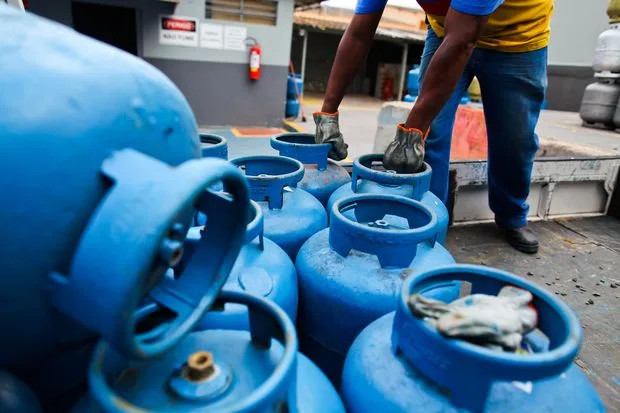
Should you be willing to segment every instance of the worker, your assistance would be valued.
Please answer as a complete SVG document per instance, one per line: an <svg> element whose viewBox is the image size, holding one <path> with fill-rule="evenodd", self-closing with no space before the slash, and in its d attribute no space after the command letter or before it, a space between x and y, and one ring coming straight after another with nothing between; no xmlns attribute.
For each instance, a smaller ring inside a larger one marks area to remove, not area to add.
<svg viewBox="0 0 620 413"><path fill-rule="evenodd" d="M402 173L418 172L424 159L432 168L431 191L446 204L448 196L449 159L452 131L459 102L474 76L478 78L481 88L488 138L488 181L489 205L495 216L495 221L513 247L525 253L536 253L539 245L537 237L527 226L529 188L534 157L539 145L535 128L544 99L547 83L547 47L554 0L418 0L426 13L429 26L420 64L420 93L405 122L397 126L394 139L385 150L384 167ZM330 157L339 161L347 156L347 146L339 130L338 109L347 88L358 72L370 48L387 0L358 0L354 16L340 42L331 71L321 111L314 114L317 142L331 142L333 146Z"/></svg>

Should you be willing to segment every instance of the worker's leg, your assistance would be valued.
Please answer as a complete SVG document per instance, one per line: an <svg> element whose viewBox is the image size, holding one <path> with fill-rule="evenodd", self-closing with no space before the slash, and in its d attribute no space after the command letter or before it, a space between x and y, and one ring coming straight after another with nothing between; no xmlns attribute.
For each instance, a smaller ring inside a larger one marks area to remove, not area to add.
<svg viewBox="0 0 620 413"><path fill-rule="evenodd" d="M448 197L450 149L455 116L460 100L471 82L473 76L468 64L452 95L431 125L429 134L425 142L425 161L432 167L430 190L446 204ZM430 62L435 52L439 48L441 41L429 27L428 33L420 65L420 87Z"/></svg>
<svg viewBox="0 0 620 413"><path fill-rule="evenodd" d="M535 129L544 99L547 82L547 49L542 49L537 51L522 53L505 53L486 50L476 50L473 69L480 82L488 136L488 163L489 205L494 213L497 224L504 228L521 228L526 226L529 207L527 201L529 192L532 168L535 154L538 148L538 139Z"/></svg>

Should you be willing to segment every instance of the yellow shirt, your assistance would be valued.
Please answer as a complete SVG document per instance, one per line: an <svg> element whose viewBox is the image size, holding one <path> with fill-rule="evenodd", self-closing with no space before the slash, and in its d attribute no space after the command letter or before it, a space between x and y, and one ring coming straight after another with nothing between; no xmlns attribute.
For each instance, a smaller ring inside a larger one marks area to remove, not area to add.
<svg viewBox="0 0 620 413"><path fill-rule="evenodd" d="M488 21L477 44L478 47L505 52L521 52L534 51L546 47L549 41L550 27L550 21L554 6L553 0L505 0L489 17ZM440 37L444 37L444 16L437 16L428 14L428 20L435 33Z"/></svg>

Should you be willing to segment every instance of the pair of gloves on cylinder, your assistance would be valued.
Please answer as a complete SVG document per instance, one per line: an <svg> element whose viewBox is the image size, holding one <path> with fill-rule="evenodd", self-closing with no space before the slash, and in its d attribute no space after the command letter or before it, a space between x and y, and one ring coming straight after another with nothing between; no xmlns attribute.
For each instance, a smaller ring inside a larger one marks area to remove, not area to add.
<svg viewBox="0 0 620 413"><path fill-rule="evenodd" d="M421 130L414 128L405 128L403 124L398 125L396 135L394 139L388 146L384 155L383 165L388 170L393 170L399 173L416 173L422 168L424 159L424 140L426 136ZM339 130L338 113L333 113L315 112L313 115L316 127L315 143L332 143L332 149L329 154L330 159L341 160L346 158L348 145L344 141L343 136Z"/></svg>

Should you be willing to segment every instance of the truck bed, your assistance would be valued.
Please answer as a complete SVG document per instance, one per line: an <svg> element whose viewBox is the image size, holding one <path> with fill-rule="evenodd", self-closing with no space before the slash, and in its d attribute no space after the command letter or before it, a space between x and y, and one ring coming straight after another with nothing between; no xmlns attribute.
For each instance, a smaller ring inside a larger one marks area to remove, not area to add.
<svg viewBox="0 0 620 413"><path fill-rule="evenodd" d="M577 313L584 331L584 342L576 363L587 375L601 396L610 412L620 412L620 220L609 216L534 222L530 224L540 239L541 247L538 254L532 256L517 252L505 243L494 224L463 225L450 228L448 237L447 246L458 262L492 266L512 272L538 284L563 300Z"/></svg>

